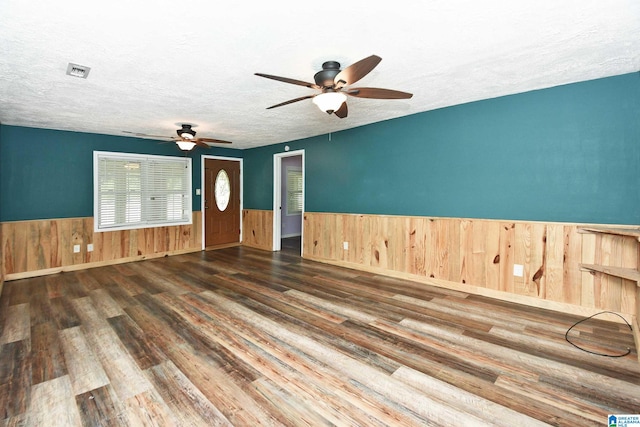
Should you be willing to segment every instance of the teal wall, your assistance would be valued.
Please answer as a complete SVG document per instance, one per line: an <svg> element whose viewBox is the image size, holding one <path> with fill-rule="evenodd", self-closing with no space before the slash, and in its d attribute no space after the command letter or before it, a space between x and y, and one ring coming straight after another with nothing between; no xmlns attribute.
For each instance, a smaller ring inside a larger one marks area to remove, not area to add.
<svg viewBox="0 0 640 427"><path fill-rule="evenodd" d="M330 142L326 135L286 143L292 150L305 149L306 211L411 215L624 224L640 224L640 73L624 75L455 106L334 133ZM0 125L0 221L93 216L92 155L94 150L132 152L161 155L182 155L173 144L163 144L143 139ZM191 153L195 189L200 181L200 155L205 154L244 158L244 207L251 209L272 209L273 154L283 152L285 143L242 151L220 148ZM200 210L200 197L194 195L193 209ZM364 100L377 103L384 109L384 101Z"/></svg>
<svg viewBox="0 0 640 427"><path fill-rule="evenodd" d="M0 221L9 221L54 218L85 217L93 216L93 150L127 152L158 155L183 156L185 154L173 144L160 144L156 141L135 138L0 125ZM195 188L200 186L201 166L200 158L202 154L241 157L243 151L213 147L209 150L195 150L188 155L192 158L193 186L193 210L200 210L200 196L195 196Z"/></svg>
<svg viewBox="0 0 640 427"><path fill-rule="evenodd" d="M332 134L331 142L326 135L286 143L292 150L304 149L306 165L306 211L361 213L623 224L640 224L640 73L624 75L574 84L455 106L378 123ZM284 151L284 144L244 151L245 209L272 209L273 154Z"/></svg>

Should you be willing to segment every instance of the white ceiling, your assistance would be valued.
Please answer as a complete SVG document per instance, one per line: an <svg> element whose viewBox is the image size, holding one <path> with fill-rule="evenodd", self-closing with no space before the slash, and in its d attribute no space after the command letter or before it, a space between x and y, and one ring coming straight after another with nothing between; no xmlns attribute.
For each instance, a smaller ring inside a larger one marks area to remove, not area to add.
<svg viewBox="0 0 640 427"><path fill-rule="evenodd" d="M0 124L67 130L126 136L121 130L172 136L180 123L194 123L199 136L234 141L233 148L249 148L323 134L456 104L640 70L640 0L457 0L373 2L364 0L333 2L280 0L268 1L246 0L226 1L112 0L98 3L73 0L0 0ZM391 88L415 94L411 100L381 100L348 98L349 116L343 119L321 113L310 99L267 111L269 105L314 93L311 89L254 76L257 71L312 82L314 74L326 60L338 60L344 67L372 54L383 57L381 64L354 86ZM68 62L92 67L87 81L65 75Z"/></svg>

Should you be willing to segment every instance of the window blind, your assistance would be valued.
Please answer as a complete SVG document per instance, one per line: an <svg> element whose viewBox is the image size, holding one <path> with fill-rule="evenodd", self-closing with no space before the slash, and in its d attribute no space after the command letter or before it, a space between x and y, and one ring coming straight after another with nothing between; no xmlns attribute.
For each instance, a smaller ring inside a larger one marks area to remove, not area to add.
<svg viewBox="0 0 640 427"><path fill-rule="evenodd" d="M158 226L187 224L191 223L191 158L142 155L124 153L94 152L94 222L96 231L153 227Z"/></svg>
<svg viewBox="0 0 640 427"><path fill-rule="evenodd" d="M302 171L288 168L287 171L287 215L292 215L301 214L303 207L303 186Z"/></svg>

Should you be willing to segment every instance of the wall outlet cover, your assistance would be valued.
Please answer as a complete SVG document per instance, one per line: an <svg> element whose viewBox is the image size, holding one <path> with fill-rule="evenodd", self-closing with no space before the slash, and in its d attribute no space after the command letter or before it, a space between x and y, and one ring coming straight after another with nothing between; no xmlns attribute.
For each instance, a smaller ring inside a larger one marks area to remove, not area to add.
<svg viewBox="0 0 640 427"><path fill-rule="evenodd" d="M75 253L79 253L81 249L80 245L78 244L77 244L73 246L73 252Z"/></svg>
<svg viewBox="0 0 640 427"><path fill-rule="evenodd" d="M523 265L518 264L514 264L513 269L513 275L517 277L523 277L524 272L523 271Z"/></svg>
<svg viewBox="0 0 640 427"><path fill-rule="evenodd" d="M87 250L88 252L92 252L94 249L93 244L87 244Z"/></svg>

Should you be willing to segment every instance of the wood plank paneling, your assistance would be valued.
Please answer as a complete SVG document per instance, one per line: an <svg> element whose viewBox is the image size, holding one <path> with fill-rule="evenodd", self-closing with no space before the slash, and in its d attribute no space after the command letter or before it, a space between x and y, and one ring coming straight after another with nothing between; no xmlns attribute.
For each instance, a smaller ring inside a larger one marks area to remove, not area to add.
<svg viewBox="0 0 640 427"><path fill-rule="evenodd" d="M615 236L583 234L578 231L578 224L472 219L412 217L353 214L312 213L307 211L304 220L304 253L307 258L395 276L423 280L431 278L441 286L487 295L536 306L559 309L578 307L574 312L587 313L608 310L631 316L639 313L636 282L606 275L585 273L578 268L580 263L605 265L615 267L638 268L639 261L637 242L633 236ZM514 264L523 265L524 277L513 276ZM342 249L343 242L348 242L349 250Z"/></svg>
<svg viewBox="0 0 640 427"><path fill-rule="evenodd" d="M131 261L177 253L202 250L201 211L194 211L192 224L188 225L105 232L93 232L93 217L6 222L0 224L0 233L2 252L2 277L7 280L113 263ZM73 245L80 245L81 249L79 253L73 253ZM87 248L88 243L93 243L94 250L88 253Z"/></svg>
<svg viewBox="0 0 640 427"><path fill-rule="evenodd" d="M607 310L638 316L637 286L634 281L580 271L579 263L605 265L615 267L638 268L637 240L632 236L616 236L580 234L575 224L469 219L389 216L378 215L305 213L304 254L310 258L383 272L405 274L409 277L430 278L533 299L588 308L594 310ZM97 233L93 233L93 218L79 218L10 222L0 224L3 272L4 279L13 279L101 265L131 261L171 254L201 250L201 212L195 211L192 225ZM268 210L243 210L243 245L266 250L272 250L273 211ZM514 277L513 264L523 265L524 277ZM81 245L81 253L73 254L73 244ZM87 243L94 243L94 252L87 252ZM348 242L349 248L343 249L343 242Z"/></svg>
<svg viewBox="0 0 640 427"><path fill-rule="evenodd" d="M4 247L3 230L1 224L0 225L0 295L2 295L2 291L4 283L5 278L4 267L5 260L4 255Z"/></svg>
<svg viewBox="0 0 640 427"><path fill-rule="evenodd" d="M272 251L273 247L273 211L269 210L263 210L245 209L242 214L243 228L243 245L260 249Z"/></svg>

